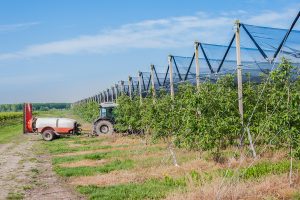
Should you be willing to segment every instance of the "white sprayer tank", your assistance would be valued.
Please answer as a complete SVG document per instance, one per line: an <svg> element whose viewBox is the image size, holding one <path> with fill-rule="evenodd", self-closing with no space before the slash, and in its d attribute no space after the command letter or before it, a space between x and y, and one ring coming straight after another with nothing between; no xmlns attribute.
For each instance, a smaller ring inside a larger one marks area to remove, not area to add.
<svg viewBox="0 0 300 200"><path fill-rule="evenodd" d="M67 118L38 118L37 117L35 126L37 129L41 129L45 127L62 128L70 128L70 129L74 128L75 124L76 124L76 120L71 119Z"/></svg>

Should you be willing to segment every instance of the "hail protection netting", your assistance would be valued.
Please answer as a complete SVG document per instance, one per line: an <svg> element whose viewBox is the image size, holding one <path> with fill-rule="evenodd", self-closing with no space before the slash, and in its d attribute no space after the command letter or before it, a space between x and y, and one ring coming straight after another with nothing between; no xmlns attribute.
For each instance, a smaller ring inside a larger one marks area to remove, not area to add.
<svg viewBox="0 0 300 200"><path fill-rule="evenodd" d="M247 44L251 42L254 47L259 51L261 57L262 57L271 64L268 65L276 68L282 59L283 57L290 61L293 66L297 67L295 70L295 74L299 75L300 59L300 30L294 30L297 26L297 21L295 21L295 26L290 29L284 29L265 27L243 24L241 26L241 30L243 31L244 35L248 36L247 40L242 40L243 43Z"/></svg>
<svg viewBox="0 0 300 200"><path fill-rule="evenodd" d="M162 88L167 89L168 91L170 82L169 71L169 67L165 68L163 69L165 70L161 70L157 69L154 65L153 72L153 76L152 78L151 72L143 72L141 73L142 83L142 89L143 95L148 95L151 90L153 86L152 85L152 80L153 78L154 86L155 90L158 91Z"/></svg>
<svg viewBox="0 0 300 200"><path fill-rule="evenodd" d="M145 97L146 96L151 87L150 84L151 86L151 73L149 72L141 72L141 85L142 93Z"/></svg>
<svg viewBox="0 0 300 200"><path fill-rule="evenodd" d="M133 94L137 94L139 91L139 77L132 77L131 82L132 95Z"/></svg>
<svg viewBox="0 0 300 200"><path fill-rule="evenodd" d="M279 65L283 57L287 59L296 67L299 67L295 71L295 76L299 75L300 51L300 31L296 30L291 30L289 34L289 29L280 29L241 24L240 29L240 52L243 72L243 76L250 76L251 80L256 81L260 81L262 76L268 74ZM227 46L212 44L199 43L199 57L198 59L200 71L200 80L204 81L205 80L215 81L218 77L228 74L235 74L237 66L236 48L235 33ZM174 83L188 81L194 84L195 83L196 75L195 52L192 57L173 56L173 61Z"/></svg>
<svg viewBox="0 0 300 200"><path fill-rule="evenodd" d="M239 27L240 31L240 51L243 77L247 76L254 81L262 81L261 76L269 74L272 70L277 68L283 57L289 61L296 67L295 72L295 77L299 76L300 66L300 25L299 21L300 11L297 16L289 27L285 29L258 26L241 23ZM223 45L199 43L198 48L199 57L195 59L195 52L190 57L176 56L172 56L171 62L173 73L173 81L175 86L179 83L185 82L196 83L196 60L199 63L200 81L216 81L218 78L227 74L236 74L237 63L236 48L236 38L234 33L227 45ZM168 92L170 89L170 67L169 65L161 70L154 66L154 87L156 91L161 88L165 88ZM147 95L152 87L151 74L150 70L147 72L142 72L142 81L141 86L143 97ZM133 77L131 84L131 94L139 94L139 77ZM124 81L124 91L128 96L130 89L128 81ZM113 96L104 90L103 95L107 100L107 95L111 100ZM244 81L249 80L244 77Z"/></svg>
<svg viewBox="0 0 300 200"><path fill-rule="evenodd" d="M123 85L124 91L123 91L125 95L129 95L129 81L123 81Z"/></svg>

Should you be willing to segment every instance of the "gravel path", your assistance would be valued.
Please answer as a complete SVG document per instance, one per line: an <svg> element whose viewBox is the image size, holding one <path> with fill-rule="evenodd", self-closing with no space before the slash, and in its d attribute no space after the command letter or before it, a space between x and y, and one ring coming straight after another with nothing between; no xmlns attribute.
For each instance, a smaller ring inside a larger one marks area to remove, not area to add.
<svg viewBox="0 0 300 200"><path fill-rule="evenodd" d="M41 155L36 153L37 147L41 141L40 137L36 135L24 135L17 139L18 140L7 144L0 144L0 199L18 199L42 200L65 199L63 200L71 199L85 199L71 189L52 171L51 158L49 155Z"/></svg>

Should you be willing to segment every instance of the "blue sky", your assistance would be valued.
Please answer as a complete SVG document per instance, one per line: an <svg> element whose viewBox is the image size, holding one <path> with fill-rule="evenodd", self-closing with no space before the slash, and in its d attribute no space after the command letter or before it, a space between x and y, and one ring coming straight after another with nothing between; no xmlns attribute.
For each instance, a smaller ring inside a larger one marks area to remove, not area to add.
<svg viewBox="0 0 300 200"><path fill-rule="evenodd" d="M295 0L229 0L225 1L175 0L74 0L0 0L0 103L39 102L72 102L99 92L111 86L119 80L126 80L129 74L136 77L138 70L147 71L152 63L162 68L166 65L168 54L190 56L193 52L193 42L196 40L209 43L226 44L232 34L233 21L239 18L242 22L259 25L288 28L300 7L300 3Z"/></svg>

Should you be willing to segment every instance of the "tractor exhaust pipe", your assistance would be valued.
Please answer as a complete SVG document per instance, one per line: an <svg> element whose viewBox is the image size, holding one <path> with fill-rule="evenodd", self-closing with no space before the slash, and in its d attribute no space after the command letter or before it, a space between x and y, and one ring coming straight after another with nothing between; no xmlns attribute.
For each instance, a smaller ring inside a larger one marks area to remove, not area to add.
<svg viewBox="0 0 300 200"><path fill-rule="evenodd" d="M32 104L30 103L24 103L23 108L23 131L24 135L26 133L31 133L33 131L32 128Z"/></svg>

